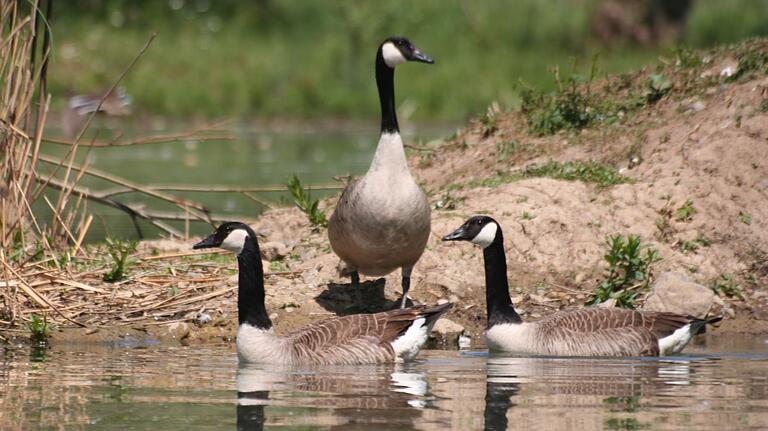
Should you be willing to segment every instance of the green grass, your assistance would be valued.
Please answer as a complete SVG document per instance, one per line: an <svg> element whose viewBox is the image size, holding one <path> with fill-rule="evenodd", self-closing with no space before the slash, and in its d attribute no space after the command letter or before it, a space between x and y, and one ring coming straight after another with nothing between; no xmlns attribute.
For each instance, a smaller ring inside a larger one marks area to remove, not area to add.
<svg viewBox="0 0 768 431"><path fill-rule="evenodd" d="M546 177L571 181L579 181L587 183L594 183L601 187L607 187L628 182L629 179L620 174L616 169L608 165L594 161L575 161L561 162L550 160L547 164L539 166L530 167L525 170L523 175L526 177Z"/></svg>
<svg viewBox="0 0 768 431"><path fill-rule="evenodd" d="M494 187L528 178L543 177L572 181L578 181L595 184L602 188L624 183L630 182L630 179L622 175L614 167L595 161L576 161L560 162L552 160L543 165L536 165L530 166L519 172L498 172L493 177L472 180L465 183L457 183L451 184L446 187L447 192L465 188L484 187Z"/></svg>
<svg viewBox="0 0 768 431"><path fill-rule="evenodd" d="M726 1L714 0L701 0L695 2L690 14L686 28L686 42L696 46L709 46L719 43L732 43L754 35L768 35L768 2L761 0L730 0Z"/></svg>
<svg viewBox="0 0 768 431"><path fill-rule="evenodd" d="M551 66L578 64L577 71L585 72L590 66L589 58L600 51L600 64L606 73L627 71L655 59L657 50L631 49L612 50L589 44L589 15L596 0L522 0L512 3L501 0L491 0L464 8L460 2L427 1L359 2L329 3L317 0L299 2L271 1L243 7L233 2L210 2L208 10L199 11L194 2L185 2L183 9L171 11L167 2L134 4L130 2L107 1L98 3L69 4L57 10L53 24L55 57L51 66L50 87L55 96L69 91L86 92L102 89L112 83L154 30L159 35L141 62L131 72L124 83L137 110L179 116L221 116L244 115L295 117L351 116L365 119L378 113L377 95L373 79L374 49L386 35L403 34L436 59L436 65L410 64L398 68L397 100L414 108L414 119L462 120L482 111L494 99L504 110L519 103L519 80L548 90L554 85L542 72ZM60 107L64 99L54 97L54 104Z"/></svg>

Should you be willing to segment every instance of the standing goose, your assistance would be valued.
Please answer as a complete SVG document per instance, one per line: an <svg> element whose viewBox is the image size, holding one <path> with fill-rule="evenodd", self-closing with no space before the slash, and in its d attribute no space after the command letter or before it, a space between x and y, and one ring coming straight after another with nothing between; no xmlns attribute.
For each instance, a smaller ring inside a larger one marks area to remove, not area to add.
<svg viewBox="0 0 768 431"><path fill-rule="evenodd" d="M311 325L283 337L274 334L271 322L266 311L263 269L256 235L249 226L238 222L228 222L223 224L212 234L193 246L194 249L219 247L236 253L239 266L237 351L240 361L250 363L264 363L294 365L299 364L371 364L402 361L414 358L427 339L428 335L437 319L451 307L450 303L432 307L420 306L373 314L362 314L333 318Z"/></svg>
<svg viewBox="0 0 768 431"><path fill-rule="evenodd" d="M381 107L381 130L378 145L369 169L365 175L345 188L329 221L328 228L329 239L333 250L348 266L351 271L351 278L353 286L359 286L359 274L374 276L383 276L398 268L402 269L402 291L401 308L405 308L412 269L424 251L430 231L430 208L425 194L412 178L408 166L395 112L394 83L394 67L409 60L432 64L433 60L418 49L407 39L399 37L389 37L381 44L376 53L376 79Z"/></svg>
<svg viewBox="0 0 768 431"><path fill-rule="evenodd" d="M655 356L679 353L694 336L704 330L706 324L718 322L721 317L705 320L673 313L641 311L615 308L590 308L578 310L557 312L536 322L523 322L514 309L509 295L502 230L495 220L486 216L475 216L466 221L460 228L442 238L444 241L457 240L469 241L480 246L483 250L485 267L488 326L486 332L487 343L490 350L533 355L574 356Z"/></svg>

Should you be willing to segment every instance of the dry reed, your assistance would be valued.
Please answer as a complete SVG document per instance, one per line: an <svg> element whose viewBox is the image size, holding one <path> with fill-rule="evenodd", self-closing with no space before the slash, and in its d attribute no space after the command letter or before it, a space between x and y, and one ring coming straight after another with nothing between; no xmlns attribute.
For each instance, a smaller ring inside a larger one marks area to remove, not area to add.
<svg viewBox="0 0 768 431"><path fill-rule="evenodd" d="M0 0L0 328L13 332L34 313L47 316L48 321L61 326L94 326L142 321L160 322L189 315L189 310L200 308L200 303L232 293L232 288L222 286L222 268L213 268L211 277L195 278L177 274L162 256L135 263L132 275L119 283L107 284L101 280L109 270L109 256L103 248L85 247L83 242L94 217L88 209L87 201L96 201L124 211L132 217L145 219L174 238L186 236L161 220L199 220L212 223L216 218L201 204L169 194L162 189L147 187L76 162L80 147L86 152L95 147L150 144L161 142L174 142L190 139L229 140L230 136L214 131L215 125L203 127L178 135L163 135L128 141L80 143L96 112L92 112L73 141L63 141L42 137L50 100L45 86L50 47L51 0L22 2L15 0ZM121 194L127 191L141 193L176 205L181 211L177 213L156 213L114 199L115 192L94 192L77 184L86 175L97 177L119 186ZM100 105L149 47L156 35L152 35L102 98ZM56 158L41 153L42 141L69 145L64 157ZM32 209L44 205L52 215L43 220Z"/></svg>

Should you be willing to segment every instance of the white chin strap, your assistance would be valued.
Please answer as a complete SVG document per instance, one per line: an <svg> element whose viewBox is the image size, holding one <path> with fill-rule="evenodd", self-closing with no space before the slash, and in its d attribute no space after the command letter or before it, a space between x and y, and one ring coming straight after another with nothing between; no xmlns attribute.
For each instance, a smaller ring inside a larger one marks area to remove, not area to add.
<svg viewBox="0 0 768 431"><path fill-rule="evenodd" d="M406 62L407 60L398 48L391 42L386 42L382 47L382 54L384 61L386 65L392 68L399 64Z"/></svg>
<svg viewBox="0 0 768 431"><path fill-rule="evenodd" d="M471 242L479 246L484 249L492 244L495 238L498 227L496 223L491 222L482 228L479 234L474 237Z"/></svg>
<svg viewBox="0 0 768 431"><path fill-rule="evenodd" d="M243 229L236 229L231 232L224 240L220 246L222 248L233 252L237 254L241 253L244 247L245 241L248 237L248 233Z"/></svg>

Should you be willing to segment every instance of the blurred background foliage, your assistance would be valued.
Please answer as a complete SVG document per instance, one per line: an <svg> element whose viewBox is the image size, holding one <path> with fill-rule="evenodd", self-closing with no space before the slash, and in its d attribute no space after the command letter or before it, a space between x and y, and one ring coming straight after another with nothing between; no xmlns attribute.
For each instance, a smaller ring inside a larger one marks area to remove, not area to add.
<svg viewBox="0 0 768 431"><path fill-rule="evenodd" d="M379 113L373 76L374 49L383 38L391 34L405 35L438 62L435 66L409 65L399 69L397 89L401 115L420 120L459 122L483 110L494 99L506 108L518 104L520 89L527 85L543 88L555 86L547 69L557 65L568 71L589 71L595 53L599 55L598 67L604 73L622 72L647 64L680 44L702 47L768 33L768 0L633 0L654 7L680 6L686 10L681 24L655 21L649 26L632 17L631 0L488 0L479 2L464 0L385 1L263 0L244 1L232 0L81 0L56 3L53 15L54 61L49 75L55 108L61 108L67 95L105 90L154 31L160 34L149 51L124 82L136 111L179 118L254 117L304 118L348 117L369 119Z"/></svg>

